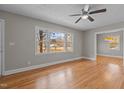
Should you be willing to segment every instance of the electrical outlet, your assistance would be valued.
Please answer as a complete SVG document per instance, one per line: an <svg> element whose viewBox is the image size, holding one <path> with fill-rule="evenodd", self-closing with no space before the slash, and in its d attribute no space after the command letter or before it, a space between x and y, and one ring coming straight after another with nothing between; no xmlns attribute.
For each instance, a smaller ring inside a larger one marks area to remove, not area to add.
<svg viewBox="0 0 124 93"><path fill-rule="evenodd" d="M30 65L31 65L31 61L28 61L27 64Z"/></svg>

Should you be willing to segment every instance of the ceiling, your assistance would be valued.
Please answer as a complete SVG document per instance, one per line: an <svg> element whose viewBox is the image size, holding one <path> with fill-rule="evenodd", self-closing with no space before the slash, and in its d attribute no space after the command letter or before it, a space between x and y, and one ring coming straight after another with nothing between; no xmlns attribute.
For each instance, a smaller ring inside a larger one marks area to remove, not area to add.
<svg viewBox="0 0 124 93"><path fill-rule="evenodd" d="M107 12L105 13L91 15L95 20L94 22L90 22L87 20L82 20L78 23L77 24L73 23L79 18L77 17L70 17L69 15L77 13L81 13L81 10L84 6L84 4L2 4L0 6L0 10L2 10L18 14L35 18L50 22L61 25L65 26L79 30L83 31L88 30L90 30L94 28L98 28L106 25L110 25L116 23L123 22L124 20L124 13L122 12L124 8L124 6L122 3L121 5L117 4L99 4L89 5L91 6L91 10L95 10L105 8L107 9Z"/></svg>

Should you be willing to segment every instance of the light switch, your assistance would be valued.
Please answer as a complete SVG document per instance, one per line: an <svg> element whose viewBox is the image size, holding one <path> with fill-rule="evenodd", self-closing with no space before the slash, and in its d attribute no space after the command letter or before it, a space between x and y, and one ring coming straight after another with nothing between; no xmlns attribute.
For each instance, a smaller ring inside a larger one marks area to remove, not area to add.
<svg viewBox="0 0 124 93"><path fill-rule="evenodd" d="M10 46L14 46L16 44L14 42L10 42L9 44Z"/></svg>

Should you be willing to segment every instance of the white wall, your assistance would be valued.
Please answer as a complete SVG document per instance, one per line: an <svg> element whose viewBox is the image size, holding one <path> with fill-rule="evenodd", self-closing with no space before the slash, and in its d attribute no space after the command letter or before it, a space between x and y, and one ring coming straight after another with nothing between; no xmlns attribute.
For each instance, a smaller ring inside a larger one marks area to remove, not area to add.
<svg viewBox="0 0 124 93"><path fill-rule="evenodd" d="M22 68L24 68L30 66L38 65L51 63L57 61L65 60L75 58L84 56L83 55L83 32L74 30L74 29L69 28L54 24L31 18L23 16L13 14L6 12L0 11L0 18L5 20L5 69L6 71L11 70ZM35 36L34 32L35 30L35 26L38 26L47 28L49 30L57 31L70 32L74 34L74 52L72 53L62 53L43 55L39 55L35 56ZM30 61L31 63L30 65L26 62Z"/></svg>

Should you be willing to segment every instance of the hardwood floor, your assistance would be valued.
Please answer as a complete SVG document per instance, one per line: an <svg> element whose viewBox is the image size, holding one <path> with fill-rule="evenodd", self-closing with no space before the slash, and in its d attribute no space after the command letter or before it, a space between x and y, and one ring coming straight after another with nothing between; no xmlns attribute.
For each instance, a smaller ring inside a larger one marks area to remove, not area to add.
<svg viewBox="0 0 124 93"><path fill-rule="evenodd" d="M0 84L1 84L0 88L25 88L23 89L32 88L72 88L70 89L75 88L100 88L104 89L113 88L124 88L124 66L120 64L123 61L119 59L107 58L98 56L97 61L97 62L83 59L65 63L51 66L33 70L15 74L6 76L1 78L0 79Z"/></svg>
<svg viewBox="0 0 124 93"><path fill-rule="evenodd" d="M114 64L123 65L123 58L118 58L112 57L102 56L98 55L97 58L97 63L102 63L106 64L110 63Z"/></svg>

